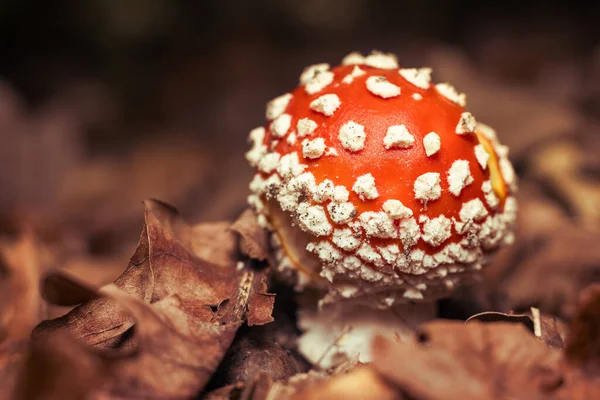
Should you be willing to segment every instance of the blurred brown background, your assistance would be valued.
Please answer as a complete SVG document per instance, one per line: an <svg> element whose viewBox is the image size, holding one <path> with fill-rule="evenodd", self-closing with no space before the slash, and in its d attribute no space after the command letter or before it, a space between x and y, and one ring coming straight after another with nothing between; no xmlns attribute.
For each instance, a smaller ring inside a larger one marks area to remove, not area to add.
<svg viewBox="0 0 600 400"><path fill-rule="evenodd" d="M317 0L211 0L189 1L161 0L101 0L44 2L3 0L0 5L0 242L26 229L35 229L45 246L47 264L79 271L98 284L117 276L135 245L142 221L142 200L152 196L172 203L193 221L232 218L242 210L251 173L244 160L247 131L263 122L265 102L295 86L302 67L317 62L337 63L346 52L378 50L396 53L402 66L432 65L436 81L448 80L469 96L469 107L477 118L495 127L503 141L511 146L511 157L521 177L521 220L517 245L501 255L489 274L491 285L508 293L507 308L533 303L561 310L583 281L600 280L600 255L596 247L600 217L600 61L599 30L600 2L563 2L562 6L540 2Z"/></svg>

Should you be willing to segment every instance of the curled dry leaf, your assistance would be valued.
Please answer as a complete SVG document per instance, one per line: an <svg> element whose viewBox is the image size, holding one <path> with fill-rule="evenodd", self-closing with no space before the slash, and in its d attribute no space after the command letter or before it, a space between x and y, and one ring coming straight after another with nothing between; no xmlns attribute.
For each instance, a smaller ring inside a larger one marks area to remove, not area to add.
<svg viewBox="0 0 600 400"><path fill-rule="evenodd" d="M8 399L17 376L22 368L23 359L29 340L31 329L38 323L42 316L42 310L38 287L40 268L36 243L32 236L26 235L13 245L0 245L0 381L2 389L0 393L0 399Z"/></svg>
<svg viewBox="0 0 600 400"><path fill-rule="evenodd" d="M587 375L565 362L561 351L547 346L540 342L522 324L506 323L486 323L474 322L467 324L456 322L436 321L423 326L415 341L408 343L393 342L380 338L374 342L374 366L378 372L410 397L427 400L440 399L448 400L521 398L526 399L590 399L600 397L600 377Z"/></svg>
<svg viewBox="0 0 600 400"><path fill-rule="evenodd" d="M262 261L266 260L269 256L268 251L269 246L268 241L268 236L263 228L262 230L258 224L257 219L254 213L251 209L247 209L242 214L233 224L230 229L240 235L240 250L251 258Z"/></svg>
<svg viewBox="0 0 600 400"><path fill-rule="evenodd" d="M201 390L217 367L233 339L238 328L247 318L256 324L267 323L271 318L273 296L267 293L264 273L247 267L239 268L238 263L243 257L238 250L239 235L223 224L187 225L172 207L156 201L146 201L146 221L137 249L124 273L111 285L105 287L98 292L63 274L51 274L45 279L44 291L47 299L61 303L65 303L96 296L60 318L40 324L34 331L34 337L51 335L60 332L67 332L86 344L101 350L111 378L101 386L104 393L127 397L135 396L176 397L191 396ZM75 297L62 294L60 288L77 288Z"/></svg>

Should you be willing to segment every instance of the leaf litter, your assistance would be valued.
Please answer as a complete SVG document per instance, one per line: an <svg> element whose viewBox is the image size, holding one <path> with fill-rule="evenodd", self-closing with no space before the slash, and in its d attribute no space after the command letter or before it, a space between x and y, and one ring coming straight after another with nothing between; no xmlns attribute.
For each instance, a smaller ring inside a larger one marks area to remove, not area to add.
<svg viewBox="0 0 600 400"><path fill-rule="evenodd" d="M43 322L34 329L31 349L21 359L22 368L17 373L11 365L3 365L2 373L11 374L18 382L16 392L22 398L35 398L50 388L55 379L69 381L66 374L46 381L50 387L43 388L40 384L30 385L40 377L61 372L41 370L37 361L51 350L53 358L70 360L64 371L88 371L88 384L85 394L90 398L186 398L198 393L213 374L242 324L258 325L270 322L274 298L266 289L266 269L250 268L250 258L240 250L240 242L266 243L261 236L266 234L249 217L241 217L231 229L225 224L188 226L173 208L157 201L145 201L145 223L138 247L123 274L112 284L96 289L61 271L46 274L42 287L45 298L53 303L68 304L86 300L62 317ZM3 339L3 345L13 345L31 330L21 329ZM27 283L34 284L33 292L37 294L37 277L28 276ZM34 275L30 267L22 263L21 270ZM29 318L28 326L32 328L39 318ZM15 313L5 306L3 315ZM75 384L70 395L77 397ZM19 325L14 321L9 325L16 329ZM237 232L244 229L244 238ZM65 344L56 348L56 343Z"/></svg>

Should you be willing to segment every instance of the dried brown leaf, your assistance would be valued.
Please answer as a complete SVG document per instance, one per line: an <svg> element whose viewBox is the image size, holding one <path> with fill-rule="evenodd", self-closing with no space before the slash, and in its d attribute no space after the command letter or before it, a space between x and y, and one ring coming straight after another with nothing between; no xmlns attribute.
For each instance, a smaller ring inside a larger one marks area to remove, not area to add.
<svg viewBox="0 0 600 400"><path fill-rule="evenodd" d="M224 318L232 321L206 319L205 312L197 312L199 307L188 307L175 295L162 299L151 306L122 292L113 286L107 286L101 291L114 299L129 312L133 315L135 322L134 336L135 350L112 361L110 366L112 378L102 390L111 396L126 397L173 397L177 398L190 396L198 392L209 379L233 339L242 320L233 318L225 311Z"/></svg>
<svg viewBox="0 0 600 400"><path fill-rule="evenodd" d="M103 384L103 391L111 395L123 396L186 397L197 393L206 383L214 372L234 337L239 326L247 319L249 323L262 324L270 321L274 297L267 292L264 272L258 272L247 267L239 268L240 255L237 236L222 223L191 226L186 224L172 207L156 201L147 201L144 227L138 247L123 275L110 285L98 291L65 274L54 273L47 276L44 286L45 298L66 304L90 298L63 317L40 324L35 331L35 337L51 335L56 332L68 332L86 344L102 350L103 357L110 355L111 359L102 363L109 369L111 378ZM72 293L67 296L61 290L68 290Z"/></svg>
<svg viewBox="0 0 600 400"><path fill-rule="evenodd" d="M413 397L429 400L438 399L452 400L485 399L588 399L600 396L600 377L583 376L580 371L572 368L564 362L561 351L548 347L539 341L522 325L510 323L486 323L474 322L467 324L456 322L436 321L423 326L415 341L410 343L393 342L380 338L374 343L374 366L381 375L393 382L404 392Z"/></svg>
<svg viewBox="0 0 600 400"><path fill-rule="evenodd" d="M247 320L248 326L259 325L263 325L273 321L272 312L274 305L275 295L267 292L267 287L266 278L264 275L261 279L254 279L252 287L253 295L249 298Z"/></svg>
<svg viewBox="0 0 600 400"><path fill-rule="evenodd" d="M251 258L263 261L268 258L268 251L269 247L268 242L268 236L265 230L259 226L255 214L251 209L246 209L230 229L240 235L240 250Z"/></svg>

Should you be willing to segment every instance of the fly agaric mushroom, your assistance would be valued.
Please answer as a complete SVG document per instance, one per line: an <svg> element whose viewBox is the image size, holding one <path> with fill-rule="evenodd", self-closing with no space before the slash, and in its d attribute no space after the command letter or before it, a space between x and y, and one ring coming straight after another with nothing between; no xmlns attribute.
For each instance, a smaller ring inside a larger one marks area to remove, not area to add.
<svg viewBox="0 0 600 400"><path fill-rule="evenodd" d="M355 305L386 309L407 303L429 302L448 295L460 284L476 279L486 256L503 244L511 242L516 210L516 177L507 156L507 147L500 145L493 129L480 123L466 109L466 96L447 83L431 84L431 68L400 68L394 55L375 52L365 57L355 52L344 58L342 65L332 68L327 64L312 65L303 71L297 88L270 101L266 108L267 124L250 132L252 148L247 154L248 162L256 169L248 201L257 213L260 224L270 230L278 261L277 271L295 279L298 291L306 286L321 289L320 306L342 305L346 311Z"/></svg>

